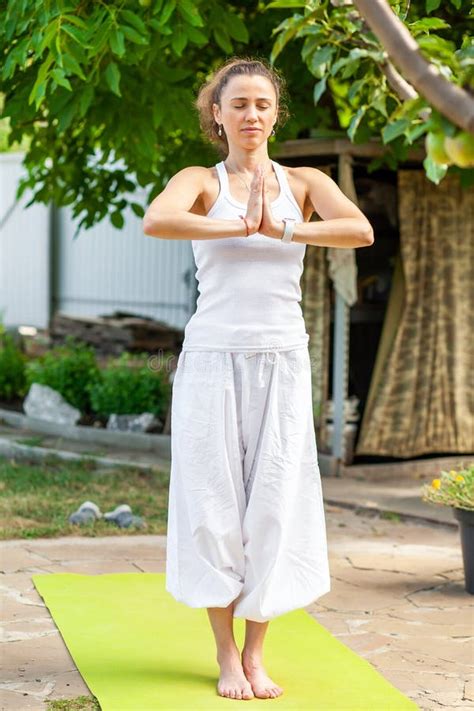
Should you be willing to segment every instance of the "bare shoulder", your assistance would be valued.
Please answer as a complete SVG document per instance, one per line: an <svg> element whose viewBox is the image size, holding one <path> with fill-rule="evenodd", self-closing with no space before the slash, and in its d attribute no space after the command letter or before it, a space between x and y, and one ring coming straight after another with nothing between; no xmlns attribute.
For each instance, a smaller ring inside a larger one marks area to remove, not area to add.
<svg viewBox="0 0 474 711"><path fill-rule="evenodd" d="M335 180L333 179L323 171L313 167L301 166L302 167L293 168L304 187L305 192L315 211L322 219L330 219L342 217L357 217L368 221L360 210L342 191Z"/></svg>
<svg viewBox="0 0 474 711"><path fill-rule="evenodd" d="M178 171L173 175L171 179L190 180L203 180L208 176L209 172L209 168L202 166L186 166Z"/></svg>
<svg viewBox="0 0 474 711"><path fill-rule="evenodd" d="M295 179L303 182L307 185L315 181L325 182L329 181L334 182L325 172L317 168L304 166L299 166L297 167L293 167L288 169L290 175L294 175Z"/></svg>
<svg viewBox="0 0 474 711"><path fill-rule="evenodd" d="M206 181L208 174L208 168L201 166L187 166L173 174L160 194L154 198L148 210L152 212L156 211L173 210L179 209L183 210L192 211L200 202L205 191Z"/></svg>

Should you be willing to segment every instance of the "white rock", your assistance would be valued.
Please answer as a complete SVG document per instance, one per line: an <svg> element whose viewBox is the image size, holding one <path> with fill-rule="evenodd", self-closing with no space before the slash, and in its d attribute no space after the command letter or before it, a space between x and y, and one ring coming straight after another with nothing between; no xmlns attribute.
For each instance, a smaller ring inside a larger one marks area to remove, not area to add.
<svg viewBox="0 0 474 711"><path fill-rule="evenodd" d="M112 414L110 415L106 426L108 430L119 431L142 432L147 432L161 424L159 420L151 413L143 413L139 414L122 415Z"/></svg>
<svg viewBox="0 0 474 711"><path fill-rule="evenodd" d="M81 412L72 406L63 398L61 394L48 386L42 385L37 383L33 383L23 403L24 412L31 417L61 424L75 424L81 418Z"/></svg>

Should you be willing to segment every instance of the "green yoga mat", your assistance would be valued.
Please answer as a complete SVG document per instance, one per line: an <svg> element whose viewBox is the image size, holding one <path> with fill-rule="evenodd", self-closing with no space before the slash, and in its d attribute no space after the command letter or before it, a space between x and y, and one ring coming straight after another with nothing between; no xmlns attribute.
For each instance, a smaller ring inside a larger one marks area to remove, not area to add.
<svg viewBox="0 0 474 711"><path fill-rule="evenodd" d="M176 601L165 589L165 574L135 573L91 575L63 573L57 574L34 574L32 579L50 612L80 673L91 691L97 698L103 711L153 711L180 709L190 711L261 706L302 711L324 711L328 709L363 711L411 710L420 708L400 692L367 662L338 640L303 609L294 610L271 621L265 638L264 661L268 673L285 691L279 698L238 700L221 697L216 690L218 671L214 639L205 608L194 609ZM245 619L234 618L235 637L240 650L244 639Z"/></svg>

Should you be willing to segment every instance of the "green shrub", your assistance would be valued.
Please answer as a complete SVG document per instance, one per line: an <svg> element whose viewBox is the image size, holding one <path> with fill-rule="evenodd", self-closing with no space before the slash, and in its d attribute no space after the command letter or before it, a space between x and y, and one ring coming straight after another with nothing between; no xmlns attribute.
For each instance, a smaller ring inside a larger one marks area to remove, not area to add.
<svg viewBox="0 0 474 711"><path fill-rule="evenodd" d="M110 362L101 372L99 381L89 387L92 408L95 413L102 416L108 416L112 414L139 414L145 412L151 412L161 419L165 416L167 411L170 393L170 384L165 370L152 371L145 362L135 365L130 363L131 358L129 353L123 353L120 357ZM138 358L148 358L147 354L141 354Z"/></svg>
<svg viewBox="0 0 474 711"><path fill-rule="evenodd" d="M4 326L0 323L0 398L7 401L12 400L16 397L24 397L27 388L26 383L25 369L26 357L16 343L12 335L5 330Z"/></svg>
<svg viewBox="0 0 474 711"><path fill-rule="evenodd" d="M59 392L69 404L78 409L83 413L90 413L91 407L88 387L99 379L99 369L96 359L94 349L81 342L76 341L73 336L68 336L64 345L57 346L38 358L30 361L26 367L26 375L28 384L37 383L48 386Z"/></svg>

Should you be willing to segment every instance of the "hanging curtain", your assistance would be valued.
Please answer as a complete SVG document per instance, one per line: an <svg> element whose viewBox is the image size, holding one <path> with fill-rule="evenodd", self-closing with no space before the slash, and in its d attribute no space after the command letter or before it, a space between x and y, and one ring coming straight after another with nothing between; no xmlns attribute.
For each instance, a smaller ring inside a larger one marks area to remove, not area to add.
<svg viewBox="0 0 474 711"><path fill-rule="evenodd" d="M323 424L322 411L323 405L328 397L330 318L330 284L328 270L327 248L307 244L304 262L304 268L301 282L302 298L301 306L310 338L308 346L312 365L312 384L313 410L316 427L320 428ZM318 166L318 169L330 175L330 166ZM318 219L317 215L313 214L312 220Z"/></svg>
<svg viewBox="0 0 474 711"><path fill-rule="evenodd" d="M401 170L398 174L398 192L400 235L400 255L395 269L373 376L355 453L406 458L432 453L474 453L474 365L472 342L474 330L474 190L461 188L458 176L449 174L437 185L428 180L423 171Z"/></svg>

